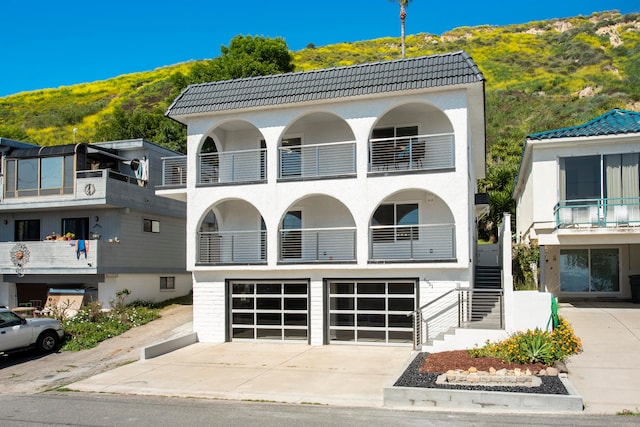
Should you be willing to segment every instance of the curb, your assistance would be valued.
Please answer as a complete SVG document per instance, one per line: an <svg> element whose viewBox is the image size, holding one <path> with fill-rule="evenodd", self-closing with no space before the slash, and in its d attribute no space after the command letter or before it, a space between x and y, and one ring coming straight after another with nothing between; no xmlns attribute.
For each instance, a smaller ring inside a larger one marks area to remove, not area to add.
<svg viewBox="0 0 640 427"><path fill-rule="evenodd" d="M383 406L394 407L453 410L470 411L489 410L493 411L500 410L511 412L560 413L573 413L582 412L584 408L583 400L574 386L570 383L566 374L560 374L559 378L567 390L567 395L501 392L497 391L444 389L420 387L397 387L393 385L407 368L413 359L410 359L402 369L399 375L385 386L383 392Z"/></svg>
<svg viewBox="0 0 640 427"><path fill-rule="evenodd" d="M197 332L193 332L182 336L145 347L141 348L140 359L142 361L154 358L198 342Z"/></svg>

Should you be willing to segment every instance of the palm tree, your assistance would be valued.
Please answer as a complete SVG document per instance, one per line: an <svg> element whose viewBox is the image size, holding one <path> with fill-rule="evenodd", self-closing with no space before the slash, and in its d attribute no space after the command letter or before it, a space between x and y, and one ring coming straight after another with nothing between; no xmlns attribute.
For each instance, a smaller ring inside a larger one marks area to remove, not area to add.
<svg viewBox="0 0 640 427"><path fill-rule="evenodd" d="M397 1L399 3L400 7L401 32L401 40L402 58L405 59L405 25L406 13L406 9L411 0L389 0L393 2Z"/></svg>

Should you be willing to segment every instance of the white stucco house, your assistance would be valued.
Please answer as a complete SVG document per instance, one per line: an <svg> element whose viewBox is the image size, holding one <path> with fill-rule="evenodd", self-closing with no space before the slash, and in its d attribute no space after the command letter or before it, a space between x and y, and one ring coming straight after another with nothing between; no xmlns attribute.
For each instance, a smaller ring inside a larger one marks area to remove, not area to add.
<svg viewBox="0 0 640 427"><path fill-rule="evenodd" d="M631 297L630 276L640 274L640 113L618 109L614 109L582 125L532 134L526 138L520 167L513 195L517 205L517 236L520 241L537 242L540 248L540 285L562 299L604 298L627 299Z"/></svg>
<svg viewBox="0 0 640 427"><path fill-rule="evenodd" d="M453 53L337 68L190 85L172 104L165 115L188 126L187 156L165 159L164 180L156 194L187 202L187 268L193 273L194 327L200 341L270 340L304 342L314 345L345 343L410 345L430 340L437 334L469 320L476 262L476 218L488 200L476 196L477 180L485 176L485 119L484 76L466 52ZM498 276L488 281L495 293L484 304L502 309L499 255L487 256ZM497 314L492 327L504 330L504 316Z"/></svg>

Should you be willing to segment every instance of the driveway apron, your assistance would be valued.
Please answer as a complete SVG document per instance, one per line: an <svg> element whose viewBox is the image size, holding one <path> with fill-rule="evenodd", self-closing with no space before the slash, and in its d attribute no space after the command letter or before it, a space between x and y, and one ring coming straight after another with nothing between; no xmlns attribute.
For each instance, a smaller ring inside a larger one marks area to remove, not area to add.
<svg viewBox="0 0 640 427"><path fill-rule="evenodd" d="M613 414L625 410L640 411L640 305L623 302L573 302L575 303L560 303L559 314L569 321L575 332L582 340L583 350L581 354L572 356L567 364L570 380L583 397L586 413L597 414Z"/></svg>

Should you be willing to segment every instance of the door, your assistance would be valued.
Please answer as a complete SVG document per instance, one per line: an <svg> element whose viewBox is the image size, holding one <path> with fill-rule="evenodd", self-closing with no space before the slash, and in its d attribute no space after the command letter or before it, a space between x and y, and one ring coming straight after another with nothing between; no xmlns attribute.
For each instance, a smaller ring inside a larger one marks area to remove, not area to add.
<svg viewBox="0 0 640 427"><path fill-rule="evenodd" d="M329 341L333 343L367 343L390 344L413 344L413 326L411 313L416 309L417 291L417 282L413 280L361 280L359 281L332 281L328 283L329 309Z"/></svg>
<svg viewBox="0 0 640 427"><path fill-rule="evenodd" d="M230 331L231 341L242 340L309 341L309 287L307 282L303 281L234 281L229 283Z"/></svg>

